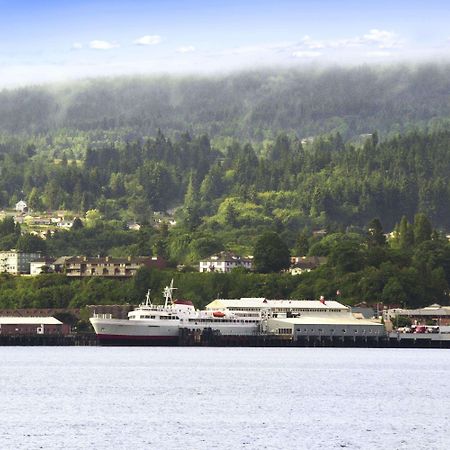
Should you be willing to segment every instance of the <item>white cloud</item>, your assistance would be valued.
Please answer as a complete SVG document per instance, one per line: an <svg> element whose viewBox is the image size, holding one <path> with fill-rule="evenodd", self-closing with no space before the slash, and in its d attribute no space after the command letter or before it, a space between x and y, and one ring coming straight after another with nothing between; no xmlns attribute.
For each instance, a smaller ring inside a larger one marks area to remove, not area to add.
<svg viewBox="0 0 450 450"><path fill-rule="evenodd" d="M403 42L398 38L396 33L390 31L375 29L371 29L368 33L363 36L364 41L368 43L376 45L380 48L397 48L402 46Z"/></svg>
<svg viewBox="0 0 450 450"><path fill-rule="evenodd" d="M296 51L292 53L292 56L299 58L313 58L318 57L322 55L322 53L317 51Z"/></svg>
<svg viewBox="0 0 450 450"><path fill-rule="evenodd" d="M83 48L83 44L79 42L74 42L72 45L72 49L81 49Z"/></svg>
<svg viewBox="0 0 450 450"><path fill-rule="evenodd" d="M237 55L255 53L260 53L275 52L292 49L294 48L294 44L287 42L281 42L283 43L261 44L253 45L237 47L229 49L226 49L220 52L219 55Z"/></svg>
<svg viewBox="0 0 450 450"><path fill-rule="evenodd" d="M301 44L311 49L321 49L325 47L325 45L324 43L319 41L313 40L310 36L306 35L301 40Z"/></svg>
<svg viewBox="0 0 450 450"><path fill-rule="evenodd" d="M144 46L153 45L159 44L161 41L161 36L157 35L145 35L133 41L134 45L140 45Z"/></svg>
<svg viewBox="0 0 450 450"><path fill-rule="evenodd" d="M89 43L89 47L92 49L101 50L107 50L119 47L118 43L102 40L94 40Z"/></svg>
<svg viewBox="0 0 450 450"><path fill-rule="evenodd" d="M381 49L394 48L399 48L403 46L404 41L400 39L396 33L390 31L375 29L371 29L370 31L362 36L358 36L333 40L315 40L307 35L302 38L299 43L300 47L311 49L322 49L329 48L334 49L351 48L369 46L374 46Z"/></svg>
<svg viewBox="0 0 450 450"><path fill-rule="evenodd" d="M380 58L389 57L393 54L391 52L385 51L381 51L381 50L379 51L368 52L365 54L369 57L374 58Z"/></svg>
<svg viewBox="0 0 450 450"><path fill-rule="evenodd" d="M188 53L193 52L195 51L195 47L191 45L187 46L183 46L179 47L176 51L179 53Z"/></svg>

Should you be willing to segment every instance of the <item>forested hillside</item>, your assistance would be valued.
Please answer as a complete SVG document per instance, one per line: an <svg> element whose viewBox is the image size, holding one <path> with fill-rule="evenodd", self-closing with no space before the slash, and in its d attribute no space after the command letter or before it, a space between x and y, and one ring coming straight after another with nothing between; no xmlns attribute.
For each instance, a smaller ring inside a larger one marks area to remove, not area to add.
<svg viewBox="0 0 450 450"><path fill-rule="evenodd" d="M82 82L68 86L24 88L0 93L0 209L10 208L23 198L35 214L62 209L71 217L80 217L69 230L48 230L44 238L33 235L28 223L16 224L10 211L0 213L0 250L42 251L46 255L158 255L166 258L172 268L181 263L187 273L203 258L224 250L254 256L263 236L275 236L290 255L326 256L329 262L314 271L300 276L235 272L231 275L182 273L188 296L201 305L218 292L231 296L247 295L301 298L333 297L338 289L344 302L398 302L413 306L447 302L450 282L450 248L445 235L450 229L450 98L450 83L444 66L423 66L416 68L398 67L384 70L369 68L308 71L257 72L210 78L113 79ZM122 301L131 298L123 292L135 285L109 281L68 282L64 277L42 275L35 283L2 276L4 288L0 296L0 306L83 306L86 301L111 302L109 291L116 290ZM165 275L152 273L141 286L158 285ZM142 225L139 231L131 231L127 225L134 220ZM265 250L274 239L270 238L261 247ZM392 232L388 243L383 233ZM46 280L55 285L47 291Z"/></svg>
<svg viewBox="0 0 450 450"><path fill-rule="evenodd" d="M186 131L195 134L207 133L212 138L228 136L257 141L273 137L280 131L292 132L301 138L324 133L339 132L345 139L376 130L383 134L402 132L418 125L435 128L447 123L450 117L450 84L448 65L430 65L410 66L342 68L264 71L257 71L211 77L176 77L128 78L92 80L63 85L21 88L0 93L0 131L11 133L44 133L62 128L81 130L105 130L122 129L134 136L153 135L159 127L169 136Z"/></svg>
<svg viewBox="0 0 450 450"><path fill-rule="evenodd" d="M83 215L87 209L98 209L105 219L151 221L153 211L165 211L178 206L177 217L188 230L250 230L275 228L289 237L305 226L332 227L365 226L373 217L379 217L388 231L405 215L410 220L419 212L425 213L437 228L450 229L450 189L448 184L450 131L434 132L412 132L383 141L375 133L360 144L345 143L340 133L323 136L304 146L299 139L280 134L274 141L268 141L258 153L250 143L236 141L224 147L213 147L207 135L193 136L185 134L174 140L167 138L160 132L153 138L129 142L109 137L100 142L78 144L67 138L67 148L52 150L51 140L6 138L0 143L0 205L11 206L23 196L34 210L69 209Z"/></svg>

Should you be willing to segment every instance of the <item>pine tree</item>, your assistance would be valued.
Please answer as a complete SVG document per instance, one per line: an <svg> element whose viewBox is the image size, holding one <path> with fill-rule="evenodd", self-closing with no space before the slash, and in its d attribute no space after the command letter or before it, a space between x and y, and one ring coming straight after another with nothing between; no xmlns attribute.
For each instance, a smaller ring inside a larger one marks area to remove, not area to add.
<svg viewBox="0 0 450 450"><path fill-rule="evenodd" d="M367 231L367 242L369 247L375 247L384 246L386 243L386 238L383 232L383 229L380 221L377 217L368 224Z"/></svg>
<svg viewBox="0 0 450 450"><path fill-rule="evenodd" d="M192 172L189 179L189 182L185 196L183 210L183 221L185 226L189 231L193 231L200 223L200 218L199 205L197 191L194 184L194 177Z"/></svg>
<svg viewBox="0 0 450 450"><path fill-rule="evenodd" d="M417 213L414 219L414 234L415 244L419 244L426 241L431 240L432 228L431 224L426 215L422 213Z"/></svg>
<svg viewBox="0 0 450 450"><path fill-rule="evenodd" d="M407 220L406 216L403 216L400 222L399 229L399 242L400 248L405 249L412 247L414 244L414 232L412 227Z"/></svg>

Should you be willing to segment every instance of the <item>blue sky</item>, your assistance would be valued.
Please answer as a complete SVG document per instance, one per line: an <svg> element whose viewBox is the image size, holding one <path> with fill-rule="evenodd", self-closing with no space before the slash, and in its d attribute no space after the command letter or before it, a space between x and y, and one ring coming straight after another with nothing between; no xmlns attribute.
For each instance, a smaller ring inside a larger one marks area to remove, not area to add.
<svg viewBox="0 0 450 450"><path fill-rule="evenodd" d="M111 76L125 74L178 73L221 73L225 71L261 67L337 64L388 63L403 61L447 60L450 54L450 8L444 0L415 1L393 0L364 1L298 0L256 1L234 0L222 1L138 0L122 2L109 0L53 1L0 1L0 87L65 80L96 76Z"/></svg>

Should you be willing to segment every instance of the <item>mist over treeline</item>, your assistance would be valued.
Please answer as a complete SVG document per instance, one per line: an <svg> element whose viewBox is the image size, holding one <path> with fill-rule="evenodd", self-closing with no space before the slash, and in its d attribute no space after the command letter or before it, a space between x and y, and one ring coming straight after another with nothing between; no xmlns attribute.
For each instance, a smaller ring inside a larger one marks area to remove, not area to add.
<svg viewBox="0 0 450 450"><path fill-rule="evenodd" d="M94 130L129 129L141 135L154 135L159 127L168 136L181 132L206 133L211 137L227 136L258 141L273 137L281 130L303 137L338 132L346 139L375 130L384 135L394 134L418 127L437 128L448 123L450 116L450 81L448 64L423 64L415 66L399 65L381 68L366 66L350 68L257 70L218 76L173 76L110 78L87 80L64 84L20 88L0 91L0 132L33 134L50 132L62 128L87 131Z"/></svg>

